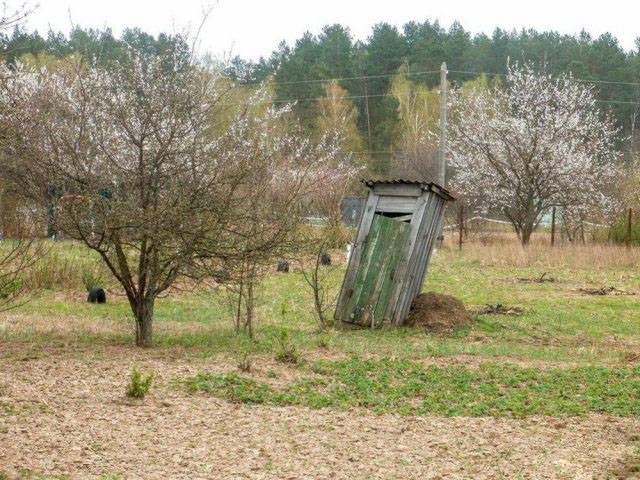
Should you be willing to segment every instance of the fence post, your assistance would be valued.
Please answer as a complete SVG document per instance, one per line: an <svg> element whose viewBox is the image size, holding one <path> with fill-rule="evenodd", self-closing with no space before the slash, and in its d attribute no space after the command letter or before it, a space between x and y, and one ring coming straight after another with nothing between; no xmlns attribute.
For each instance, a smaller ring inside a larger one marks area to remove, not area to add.
<svg viewBox="0 0 640 480"><path fill-rule="evenodd" d="M459 223L459 248L461 251L463 243L464 223L464 205L461 203L459 207L458 223Z"/></svg>
<svg viewBox="0 0 640 480"><path fill-rule="evenodd" d="M632 208L628 208L627 229L627 235L626 242L628 247L632 246L631 245L632 235Z"/></svg>
<svg viewBox="0 0 640 480"><path fill-rule="evenodd" d="M555 205L552 209L551 233L551 246L554 246L555 240L556 220L556 209Z"/></svg>

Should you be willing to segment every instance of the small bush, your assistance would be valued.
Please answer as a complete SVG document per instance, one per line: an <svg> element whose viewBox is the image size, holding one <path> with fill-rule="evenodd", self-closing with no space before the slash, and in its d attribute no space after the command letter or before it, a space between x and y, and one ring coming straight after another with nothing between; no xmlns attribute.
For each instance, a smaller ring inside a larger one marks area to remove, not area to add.
<svg viewBox="0 0 640 480"><path fill-rule="evenodd" d="M5 300L18 295L22 291L23 287L23 280L19 276L14 278L9 278L4 280L0 279L0 300Z"/></svg>
<svg viewBox="0 0 640 480"><path fill-rule="evenodd" d="M248 351L245 351L241 352L239 360L237 365L238 369L242 372L248 373L251 371L252 365L252 360L249 352Z"/></svg>
<svg viewBox="0 0 640 480"><path fill-rule="evenodd" d="M278 362L296 364L300 362L300 357L294 344L289 340L289 333L286 328L282 327L276 335L275 338L277 347L276 350L275 358Z"/></svg>
<svg viewBox="0 0 640 480"><path fill-rule="evenodd" d="M85 268L82 273L82 281L85 288L88 293L93 289L99 287L103 287L105 282L104 277L99 269L95 268Z"/></svg>
<svg viewBox="0 0 640 480"><path fill-rule="evenodd" d="M628 220L627 213L626 213L619 216L612 227L610 236L612 241L622 244L626 243L628 232ZM632 244L640 244L640 219L637 218L637 212L634 211L632 217L631 240Z"/></svg>
<svg viewBox="0 0 640 480"><path fill-rule="evenodd" d="M151 386L154 376L152 372L143 379L140 371L134 366L132 369L131 380L126 390L126 395L129 397L142 399L147 394Z"/></svg>

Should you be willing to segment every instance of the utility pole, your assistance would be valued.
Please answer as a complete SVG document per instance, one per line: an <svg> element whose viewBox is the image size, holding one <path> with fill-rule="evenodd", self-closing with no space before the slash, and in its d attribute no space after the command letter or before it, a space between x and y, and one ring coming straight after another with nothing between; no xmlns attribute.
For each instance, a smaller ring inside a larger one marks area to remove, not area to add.
<svg viewBox="0 0 640 480"><path fill-rule="evenodd" d="M632 215L633 211L632 208L628 208L627 225L627 234L626 241L627 247L631 247L632 235Z"/></svg>
<svg viewBox="0 0 640 480"><path fill-rule="evenodd" d="M551 235L551 246L554 246L555 242L556 222L556 206L553 206L552 211Z"/></svg>
<svg viewBox="0 0 640 480"><path fill-rule="evenodd" d="M446 62L443 62L440 70L440 127L439 152L438 156L439 164L439 185L446 189L446 162L445 158L446 142L447 112L447 71Z"/></svg>

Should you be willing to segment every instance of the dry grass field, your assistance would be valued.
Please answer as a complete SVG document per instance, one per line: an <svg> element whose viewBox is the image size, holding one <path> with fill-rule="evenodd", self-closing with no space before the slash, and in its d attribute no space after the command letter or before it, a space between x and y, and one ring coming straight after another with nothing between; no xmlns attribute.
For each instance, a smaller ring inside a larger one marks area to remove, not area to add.
<svg viewBox="0 0 640 480"><path fill-rule="evenodd" d="M521 315L476 314L472 323L437 335L424 329L343 330L336 328L320 333L313 317L311 295L299 272L265 277L258 296L256 341L234 335L228 298L218 290L182 288L161 299L157 305L154 348L144 351L133 346L131 321L126 301L109 281L107 305L87 305L80 272L99 268L96 259L76 245L58 244L26 282L36 294L30 301L0 316L0 479L132 479L136 478L237 479L591 479L640 478L640 250L606 245L560 245L552 249L538 238L525 251L512 238L499 241L473 241L458 252L451 238L434 258L423 290L452 294L475 312L488 304L519 308ZM144 374L155 374L149 393L141 400L124 395L134 366ZM344 260L329 268L332 282L338 289L344 269Z"/></svg>

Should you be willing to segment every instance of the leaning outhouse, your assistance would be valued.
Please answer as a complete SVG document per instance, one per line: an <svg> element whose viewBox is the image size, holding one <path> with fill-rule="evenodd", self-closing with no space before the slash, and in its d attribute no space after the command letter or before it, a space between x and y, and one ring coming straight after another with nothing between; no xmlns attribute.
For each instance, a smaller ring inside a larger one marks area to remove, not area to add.
<svg viewBox="0 0 640 480"><path fill-rule="evenodd" d="M335 319L342 322L374 328L385 324L402 325L414 300L420 291L434 244L440 233L446 202L454 199L448 191L434 183L398 179L394 180L369 180L364 182L369 189L336 308Z"/></svg>

